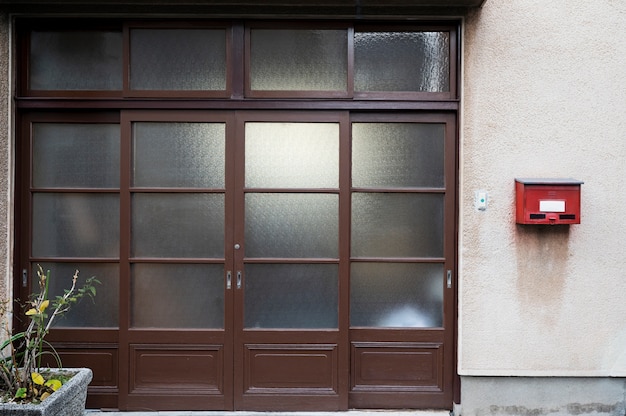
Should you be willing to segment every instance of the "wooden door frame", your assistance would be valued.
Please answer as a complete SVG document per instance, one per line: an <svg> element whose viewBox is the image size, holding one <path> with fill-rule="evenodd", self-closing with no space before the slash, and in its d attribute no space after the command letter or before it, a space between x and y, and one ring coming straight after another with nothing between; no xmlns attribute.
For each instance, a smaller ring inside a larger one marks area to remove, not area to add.
<svg viewBox="0 0 626 416"><path fill-rule="evenodd" d="M340 241L337 265L339 266L338 330L272 330L252 331L244 329L243 302L244 291L235 291L235 305L241 306L235 308L235 321L240 323L235 329L235 373L245 377L241 380L236 380L235 393L235 410L348 410L349 363L347 298L349 294L347 284L341 277L347 265L345 254L347 250L346 234L349 226L340 214L338 232ZM276 394L271 396L270 389L248 389L250 380L246 379L247 369L254 351L271 354L301 352L302 356L325 355L336 362L335 374L332 388L303 388L291 391L276 389ZM340 155L347 153L346 148L349 144L349 113L345 111L302 111L274 110L272 111L238 111L236 116L237 122L237 150L236 199L236 218L244 219L245 195L244 170L245 122L326 122L339 124ZM340 191L349 181L340 164L338 189L332 192L338 194L340 210L346 210L345 192ZM243 249L235 251L235 263L241 271L249 260L245 256L245 243ZM244 221L235 221L236 242L244 239ZM294 341L298 338L309 340L301 344ZM290 259L273 259L278 262ZM245 274L242 282L245 287ZM338 159L338 163L346 162Z"/></svg>
<svg viewBox="0 0 626 416"><path fill-rule="evenodd" d="M95 120L105 114L112 114L119 119L125 111L179 111L185 113L197 111L311 111L334 111L380 113L408 112L412 113L447 114L454 118L455 136L457 142L460 108L460 22L458 18L440 17L429 20L417 19L410 22L395 15L387 20L373 14L370 19L360 20L346 18L348 26L375 26L379 28L446 28L451 32L450 57L450 93L384 94L370 97L366 94L342 99L320 97L313 100L303 97L283 98L279 97L250 99L244 95L245 51L243 44L247 21L229 20L232 24L230 36L233 43L231 68L232 72L231 96L224 99L213 96L198 96L177 92L164 92L160 98L125 95L124 91L112 92L53 91L45 92L30 91L27 87L28 59L28 30L103 27L110 25L127 30L134 22L123 17L111 19L80 19L70 18L60 21L44 18L17 18L17 50L16 59L17 73L15 105L17 128L15 190L15 247L13 267L14 279L14 299L24 299L28 289L21 286L22 276L21 271L30 259L30 238L25 231L30 229L29 184L24 183L30 176L26 143L30 140L28 120L46 115L60 114L64 117L78 117L79 113ZM117 369L128 365L129 355L116 350L118 343L130 342L128 335L119 335L115 330L103 329L92 337L85 337L80 329L53 330L49 339L71 352L76 348L113 356L119 362ZM123 409L129 405L127 398L116 401L114 396L130 385L127 376L118 372L117 379L109 384L91 385L90 394L99 407L112 408L119 407ZM458 292L456 286L458 199L458 141L454 147L455 212L453 230L446 229L446 236L455 240L453 272L453 311L455 326L450 335L452 354L456 358L456 313ZM454 360L454 402L460 402L460 383ZM301 15L302 22L321 21L329 19ZM349 265L341 264L340 276L349 273ZM179 410L184 407L182 403L173 403L171 409ZM340 321L347 319L347 311L340 311ZM129 306L122 303L120 311L127 314ZM277 25L286 25L286 20L278 20ZM235 243L226 239L227 247ZM266 19L266 14L253 20ZM187 25L181 18L182 26Z"/></svg>

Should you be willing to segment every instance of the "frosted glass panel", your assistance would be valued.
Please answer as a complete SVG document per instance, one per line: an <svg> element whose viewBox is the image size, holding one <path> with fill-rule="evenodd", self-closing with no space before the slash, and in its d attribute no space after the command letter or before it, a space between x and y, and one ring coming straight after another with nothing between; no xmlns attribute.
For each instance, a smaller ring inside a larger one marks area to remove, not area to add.
<svg viewBox="0 0 626 416"><path fill-rule="evenodd" d="M338 320L338 266L325 264L248 264L245 269L245 328L336 328Z"/></svg>
<svg viewBox="0 0 626 416"><path fill-rule="evenodd" d="M448 32L355 32L355 91L404 91L427 92L446 92L450 90L450 36Z"/></svg>
<svg viewBox="0 0 626 416"><path fill-rule="evenodd" d="M245 141L246 140L245 183L246 187L300 188L338 188L339 158L339 125L335 123L246 123Z"/></svg>
<svg viewBox="0 0 626 416"><path fill-rule="evenodd" d="M133 124L133 185L139 187L188 187L223 188L225 181L225 125L221 123L157 123L141 122Z"/></svg>
<svg viewBox="0 0 626 416"><path fill-rule="evenodd" d="M134 264L131 271L131 326L145 328L224 328L224 270L223 265L213 264Z"/></svg>
<svg viewBox="0 0 626 416"><path fill-rule="evenodd" d="M328 194L251 194L246 194L245 219L246 257L253 257L330 258L338 258L338 195Z"/></svg>
<svg viewBox="0 0 626 416"><path fill-rule="evenodd" d="M55 318L54 327L118 327L119 305L119 268L117 264L77 263L41 263L42 269L51 271L51 277L49 281L49 298L53 299L64 294L64 290L71 288L73 272L79 269L79 278L77 282L77 288L82 287L87 278L94 276L102 283L94 285L96 289L96 295L93 301L88 297L83 298L79 303L73 305L70 311L59 318ZM36 268L33 266L33 288L38 287Z"/></svg>
<svg viewBox="0 0 626 416"><path fill-rule="evenodd" d="M443 323L443 265L439 264L379 263L353 263L351 268L350 315L351 326L356 327L441 327Z"/></svg>
<svg viewBox="0 0 626 416"><path fill-rule="evenodd" d="M226 90L226 33L224 29L219 30L181 29L131 29L131 55L130 82L132 90Z"/></svg>
<svg viewBox="0 0 626 416"><path fill-rule="evenodd" d="M122 90L122 32L88 31L46 32L33 31L31 35L30 49L30 88L34 90Z"/></svg>
<svg viewBox="0 0 626 416"><path fill-rule="evenodd" d="M120 159L120 129L118 124L77 124L33 123L33 186L38 187L44 187L119 188Z"/></svg>
<svg viewBox="0 0 626 416"><path fill-rule="evenodd" d="M34 193L33 198L33 230L32 247L33 257L119 257L119 195L104 193L94 194L64 193Z"/></svg>
<svg viewBox="0 0 626 416"><path fill-rule="evenodd" d="M138 257L167 257L200 258L215 257L220 258L224 256L224 194L185 194L139 193L132 196L132 255Z"/></svg>
<svg viewBox="0 0 626 416"><path fill-rule="evenodd" d="M375 193L353 193L352 198L352 256L361 257L443 257L443 229L444 197L440 194Z"/></svg>
<svg viewBox="0 0 626 416"><path fill-rule="evenodd" d="M250 74L251 90L347 91L347 30L295 30L251 29Z"/></svg>
<svg viewBox="0 0 626 416"><path fill-rule="evenodd" d="M445 124L394 123L353 123L352 128L352 184L356 187L444 187L444 146Z"/></svg>

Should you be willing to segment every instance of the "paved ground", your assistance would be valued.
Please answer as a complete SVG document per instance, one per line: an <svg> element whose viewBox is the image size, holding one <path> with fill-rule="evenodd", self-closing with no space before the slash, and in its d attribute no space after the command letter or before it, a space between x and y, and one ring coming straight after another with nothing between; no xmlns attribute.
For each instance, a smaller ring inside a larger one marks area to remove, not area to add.
<svg viewBox="0 0 626 416"><path fill-rule="evenodd" d="M440 410L426 411L409 410L403 411L391 411L385 410L363 411L331 412L231 412L209 411L171 411L149 412L115 412L92 410L87 410L84 416L449 416L449 411Z"/></svg>

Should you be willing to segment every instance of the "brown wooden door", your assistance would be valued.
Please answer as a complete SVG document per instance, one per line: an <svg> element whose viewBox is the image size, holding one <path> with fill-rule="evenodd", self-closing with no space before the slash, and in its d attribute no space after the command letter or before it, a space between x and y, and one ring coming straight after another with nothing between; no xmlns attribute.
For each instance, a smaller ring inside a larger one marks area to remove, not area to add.
<svg viewBox="0 0 626 416"><path fill-rule="evenodd" d="M347 267L346 246L347 223L345 215L347 196L340 191L347 179L340 169L340 156L347 143L348 122L347 113L280 113L245 112L238 113L235 210L235 313L235 408L262 410L339 410L348 408L347 280L341 278Z"/></svg>
<svg viewBox="0 0 626 416"><path fill-rule="evenodd" d="M452 408L455 372L455 292L454 279L455 263L456 149L455 116L442 114L354 114L351 118L350 300L350 407L359 408Z"/></svg>
<svg viewBox="0 0 626 416"><path fill-rule="evenodd" d="M24 117L22 159L34 161L24 165L23 228L40 238L21 239L22 269L41 262L60 276L77 265L85 275L96 274L103 282L95 305L84 304L76 315L55 328L50 335L67 366L88 366L94 369L89 406L138 410L345 410L351 408L451 408L454 384L455 264L455 116L443 113L364 113L341 111L126 111L97 119L84 115L35 114ZM62 171L63 159L79 150L91 163ZM92 154L94 143L101 143L98 156Z"/></svg>
<svg viewBox="0 0 626 416"><path fill-rule="evenodd" d="M233 112L173 111L126 111L121 116L122 142L122 171L128 172L128 178L122 179L121 196L122 217L121 228L123 237L121 252L122 297L129 310L121 309L120 348L120 408L131 410L154 409L233 409L233 290L228 284L228 273L233 263L233 190L234 116Z"/></svg>
<svg viewBox="0 0 626 416"><path fill-rule="evenodd" d="M338 410L350 408L449 408L452 402L454 379L454 335L455 171L456 150L454 117L446 115L327 113L288 113L241 112L237 118L237 138L235 212L235 408L265 410Z"/></svg>

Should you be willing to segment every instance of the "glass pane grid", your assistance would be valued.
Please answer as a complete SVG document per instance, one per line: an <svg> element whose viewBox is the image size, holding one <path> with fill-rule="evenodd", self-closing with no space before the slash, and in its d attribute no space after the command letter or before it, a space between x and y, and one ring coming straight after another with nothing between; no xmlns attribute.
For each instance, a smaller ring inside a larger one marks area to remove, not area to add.
<svg viewBox="0 0 626 416"><path fill-rule="evenodd" d="M351 265L350 322L352 327L413 328L441 327L443 323L443 265L435 263L392 263L356 262Z"/></svg>
<svg viewBox="0 0 626 416"><path fill-rule="evenodd" d="M335 123L265 123L247 122L246 127L246 138L245 185L249 188L337 188L339 179L339 125Z"/></svg>
<svg viewBox="0 0 626 416"><path fill-rule="evenodd" d="M151 122L135 122L133 126L133 156L132 183L134 187L175 188L212 188L223 189L225 185L225 123L211 123L171 122L167 123Z"/></svg>
<svg viewBox="0 0 626 416"><path fill-rule="evenodd" d="M131 253L133 257L198 258L224 258L224 194L186 193L134 193L132 200L132 230Z"/></svg>
<svg viewBox="0 0 626 416"><path fill-rule="evenodd" d="M131 29L131 71L130 85L132 90L221 91L226 89L227 66L226 57L226 29Z"/></svg>
<svg viewBox="0 0 626 416"><path fill-rule="evenodd" d="M131 272L131 326L137 328L224 328L224 268L222 264L153 264L143 263L133 265Z"/></svg>
<svg viewBox="0 0 626 416"><path fill-rule="evenodd" d="M450 32L433 32L391 31L389 32L355 32L355 72L354 79L355 91L450 92Z"/></svg>
<svg viewBox="0 0 626 416"><path fill-rule="evenodd" d="M301 328L305 329L324 328L337 328L338 322L338 266L325 264L247 264L245 269L246 273L245 298L245 328Z"/></svg>
<svg viewBox="0 0 626 416"><path fill-rule="evenodd" d="M85 297L77 303L72 305L68 312L58 317L52 325L57 328L82 327L102 327L113 328L119 326L119 264L99 263L39 263L45 272L50 271L49 288L49 299L54 299L58 296L64 295L64 290L71 288L74 272L78 269L77 289L82 287L88 278L95 277L101 284L94 284L97 295L93 298ZM38 288L36 264L32 269L32 288Z"/></svg>
<svg viewBox="0 0 626 416"><path fill-rule="evenodd" d="M345 28L299 28L295 29L251 28L248 48L250 60L248 84L252 92L270 92L277 97L284 91L286 97L298 92L314 92L321 97L326 93L333 97L351 93L348 86L353 84L355 93L448 93L451 89L451 32L446 30L418 30L354 31L354 80L348 80L349 34L353 32ZM129 39L130 60L129 85L131 92L148 91L226 91L228 87L228 30L220 28L131 28ZM29 90L36 91L119 91L123 89L123 37L121 31L96 30L58 31L35 30L31 32L29 68Z"/></svg>
<svg viewBox="0 0 626 416"><path fill-rule="evenodd" d="M304 194L248 193L246 197L246 216L245 221L246 243L246 256L251 257L332 258L338 258L338 195L320 194Z"/></svg>
<svg viewBox="0 0 626 416"><path fill-rule="evenodd" d="M33 156L32 179L33 186L39 188L119 188L120 168L120 129L118 124L41 123L33 123Z"/></svg>
<svg viewBox="0 0 626 416"><path fill-rule="evenodd" d="M347 91L347 38L347 30L267 29L251 29L250 60L250 82L252 91Z"/></svg>
<svg viewBox="0 0 626 416"><path fill-rule="evenodd" d="M73 91L80 90L109 91L122 89L122 32L110 31L31 31L29 86L31 90L64 90Z"/></svg>
<svg viewBox="0 0 626 416"><path fill-rule="evenodd" d="M351 255L355 257L443 257L443 195L437 194L391 193L353 193L352 198L352 218Z"/></svg>
<svg viewBox="0 0 626 416"><path fill-rule="evenodd" d="M444 168L444 162L445 124L441 123L352 123L352 186L358 188L441 188L445 187Z"/></svg>
<svg viewBox="0 0 626 416"><path fill-rule="evenodd" d="M33 223L32 256L37 257L118 258L119 254L120 213L119 206L119 195L110 193L77 193L39 192L33 194Z"/></svg>

